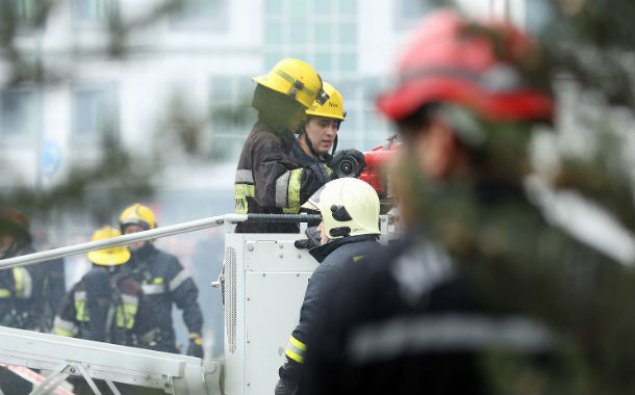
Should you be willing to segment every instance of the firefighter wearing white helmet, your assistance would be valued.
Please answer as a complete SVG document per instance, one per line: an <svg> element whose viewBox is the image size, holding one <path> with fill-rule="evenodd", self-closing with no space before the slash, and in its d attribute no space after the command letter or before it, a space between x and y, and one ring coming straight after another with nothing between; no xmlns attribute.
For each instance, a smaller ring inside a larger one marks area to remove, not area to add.
<svg viewBox="0 0 635 395"><path fill-rule="evenodd" d="M181 264L176 256L163 251L155 247L153 243L148 241L142 241L130 244L128 248L131 253L131 260L129 266L132 277L138 281L154 307L158 320L159 329L157 339L159 350L168 352L179 353L176 344L176 337L172 317L172 306L175 305L182 313L183 320L189 331L189 345L186 354L202 358L204 356L203 343L201 336L203 321L202 311L198 302L198 288L190 275ZM155 215L152 209L145 205L136 203L123 210L119 218L120 229L123 234L128 234L156 228L157 224Z"/></svg>
<svg viewBox="0 0 635 395"><path fill-rule="evenodd" d="M57 316L54 321L53 333L58 335L145 348L155 348L156 321L152 306L143 294L140 284L132 278L125 269L131 256L127 248L123 246L115 246L99 250L89 252L87 256L93 267L66 295L62 302ZM92 241L104 240L122 235L120 231L109 226L98 228L93 234Z"/></svg>
<svg viewBox="0 0 635 395"><path fill-rule="evenodd" d="M235 179L235 209L238 214L259 213L279 214L299 212L300 206L316 190L330 179L322 166L307 166L293 156L292 149L297 145L295 133L305 119L305 112L316 101L322 106L330 97L324 92L322 80L318 74L310 65L299 59L288 58L282 60L266 75L254 78L256 85L251 105L258 111L258 120L244 144L237 168ZM287 233L299 232L298 224L258 224L243 222L236 225L236 233L270 233L274 232Z"/></svg>
<svg viewBox="0 0 635 395"><path fill-rule="evenodd" d="M368 184L356 178L343 178L329 182L308 199L303 207L320 212L323 219L318 228L321 233L321 245L310 249L310 253L320 264L311 276L300 312L300 320L290 337L285 352L287 361L279 370L280 379L275 390L276 395L293 394L298 388L302 372L305 353L311 345L306 343L307 334L315 323L316 307L328 296L326 291L327 285L342 269L352 264L357 265L367 255L378 248L380 203L376 191Z"/></svg>

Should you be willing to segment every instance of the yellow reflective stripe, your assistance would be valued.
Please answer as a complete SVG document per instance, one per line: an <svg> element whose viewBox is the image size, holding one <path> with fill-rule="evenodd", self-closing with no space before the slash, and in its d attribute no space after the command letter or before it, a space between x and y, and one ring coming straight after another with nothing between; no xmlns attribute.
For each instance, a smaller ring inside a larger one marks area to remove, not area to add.
<svg viewBox="0 0 635 395"><path fill-rule="evenodd" d="M72 337L76 334L76 327L73 322L67 321L62 319L58 316L56 316L54 322L53 333L61 336Z"/></svg>
<svg viewBox="0 0 635 395"><path fill-rule="evenodd" d="M303 172L303 168L290 170L290 174L287 189L287 208L283 208L283 212L289 214L298 213L300 208L300 200L301 180Z"/></svg>
<svg viewBox="0 0 635 395"><path fill-rule="evenodd" d="M74 302L76 313L76 320L82 322L86 322L90 319L88 311L86 308L86 291L77 291L74 295Z"/></svg>
<svg viewBox="0 0 635 395"><path fill-rule="evenodd" d="M306 351L306 345L295 338L291 336L285 350L285 355L291 359L299 363L303 363L304 359L304 355Z"/></svg>
<svg viewBox="0 0 635 395"><path fill-rule="evenodd" d="M252 198L255 197L255 189L254 185L246 184L235 184L234 190L235 206L235 212L238 214L248 214L248 202L247 198L250 197Z"/></svg>
<svg viewBox="0 0 635 395"><path fill-rule="evenodd" d="M328 175L331 176L333 173L334 172L332 168L326 165L324 166Z"/></svg>
<svg viewBox="0 0 635 395"><path fill-rule="evenodd" d="M181 270L170 282L169 285L169 289L171 292L175 290L183 283L190 278L190 275L185 270Z"/></svg>
<svg viewBox="0 0 635 395"><path fill-rule="evenodd" d="M126 295L122 295L123 305L117 306L116 321L116 325L122 328L131 329L134 325L135 319L138 309L138 298L133 296Z"/></svg>
<svg viewBox="0 0 635 395"><path fill-rule="evenodd" d="M9 289L3 288L4 289L0 289L0 298L9 298L11 295L11 291Z"/></svg>
<svg viewBox="0 0 635 395"><path fill-rule="evenodd" d="M294 87L297 82L301 83L299 90L304 92L307 96L311 97L315 97L316 95L317 94L310 89L306 87L302 81L296 79L289 74L285 72L282 70L276 70L275 73L277 74L282 78L291 84L292 88ZM298 88L297 85L296 88Z"/></svg>
<svg viewBox="0 0 635 395"><path fill-rule="evenodd" d="M21 268L15 268L12 270L15 284L15 289L16 297L19 298L23 298L24 296L24 270Z"/></svg>
<svg viewBox="0 0 635 395"><path fill-rule="evenodd" d="M164 282L164 278L162 277L157 277L153 279L152 283L155 284L163 284Z"/></svg>
<svg viewBox="0 0 635 395"><path fill-rule="evenodd" d="M89 314L86 308L86 304L84 299L79 301L75 301L76 317L77 321L85 322L89 321Z"/></svg>
<svg viewBox="0 0 635 395"><path fill-rule="evenodd" d="M30 272L26 269L21 267L19 268L14 268L14 272L16 270L20 271L21 281L21 287L20 292L17 293L17 297L22 298L31 298L33 289L33 283L32 278Z"/></svg>
<svg viewBox="0 0 635 395"><path fill-rule="evenodd" d="M296 337L291 336L289 339L289 341L292 345L296 347L302 351L306 351L306 347L307 348L305 344L295 338Z"/></svg>
<svg viewBox="0 0 635 395"><path fill-rule="evenodd" d="M53 334L61 336L69 337L73 337L73 332L69 331L63 329L58 327L54 327L53 330Z"/></svg>

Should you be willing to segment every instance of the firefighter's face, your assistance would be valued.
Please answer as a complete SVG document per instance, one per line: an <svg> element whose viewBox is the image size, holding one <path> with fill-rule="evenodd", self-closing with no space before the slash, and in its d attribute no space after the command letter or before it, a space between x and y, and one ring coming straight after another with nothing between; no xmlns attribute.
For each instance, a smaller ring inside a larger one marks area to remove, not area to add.
<svg viewBox="0 0 635 395"><path fill-rule="evenodd" d="M124 234L128 234L140 232L145 230L144 228L138 225L131 224L131 225L126 226L125 231L124 229ZM145 241L138 241L128 245L129 250L131 251L135 251L141 248L147 242Z"/></svg>
<svg viewBox="0 0 635 395"><path fill-rule="evenodd" d="M305 130L312 144L315 151L320 155L328 153L333 145L339 129L340 121L335 119L317 116L313 116L308 118L307 122L305 126Z"/></svg>
<svg viewBox="0 0 635 395"><path fill-rule="evenodd" d="M442 118L434 118L426 125L417 130L400 130L402 136L404 136L404 142L407 148L407 154L412 155L416 158L415 162L418 166L418 170L426 174L427 177L434 179L444 179L452 177L462 166L464 160L464 156L462 151L457 143L457 139L449 125Z"/></svg>
<svg viewBox="0 0 635 395"><path fill-rule="evenodd" d="M321 221L317 228L316 228L320 233L320 244L323 245L327 243L329 239L324 228L324 221Z"/></svg>
<svg viewBox="0 0 635 395"><path fill-rule="evenodd" d="M14 241L14 237L10 234L5 232L0 232L0 254L3 254L8 251L11 247Z"/></svg>

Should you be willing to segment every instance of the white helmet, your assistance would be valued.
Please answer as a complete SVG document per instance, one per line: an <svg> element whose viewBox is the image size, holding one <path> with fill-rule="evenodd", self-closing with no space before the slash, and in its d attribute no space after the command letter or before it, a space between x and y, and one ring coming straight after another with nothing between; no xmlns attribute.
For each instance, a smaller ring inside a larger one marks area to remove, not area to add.
<svg viewBox="0 0 635 395"><path fill-rule="evenodd" d="M379 223L380 202L375 189L365 182L355 178L340 178L327 183L314 193L302 207L320 211L324 222L323 227L329 238L334 239L347 236L380 234Z"/></svg>

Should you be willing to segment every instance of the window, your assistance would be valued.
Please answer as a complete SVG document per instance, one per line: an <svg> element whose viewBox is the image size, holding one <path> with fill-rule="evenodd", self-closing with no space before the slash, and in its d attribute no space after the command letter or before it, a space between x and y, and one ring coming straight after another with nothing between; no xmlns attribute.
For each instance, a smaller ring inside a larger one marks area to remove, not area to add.
<svg viewBox="0 0 635 395"><path fill-rule="evenodd" d="M284 57L296 57L308 62L329 82L333 84L343 95L347 116L339 136L339 148L370 149L382 144L389 135L387 122L379 118L374 106L375 88L378 81L362 79L359 74L359 9L364 3L358 0L265 0L264 31L264 73ZM422 0L413 0L410 5L419 4ZM404 12L414 12L410 9Z"/></svg>
<svg viewBox="0 0 635 395"><path fill-rule="evenodd" d="M37 129L39 125L41 116L37 92L33 89L5 89L0 94L0 134L3 141L18 142L23 141L25 142L35 137Z"/></svg>
<svg viewBox="0 0 635 395"><path fill-rule="evenodd" d="M119 121L117 91L115 86L110 84L105 85L83 86L75 88L73 92L73 127L72 132L73 142L81 144L85 143L92 144L101 144L105 138L110 138L117 143L119 135Z"/></svg>
<svg viewBox="0 0 635 395"><path fill-rule="evenodd" d="M264 38L265 42L265 66L268 70L283 57L297 57L313 65L324 75L328 75L331 79L341 77L355 76L358 70L358 39L357 35L358 27L358 0L339 1L335 0L310 0L306 1L286 0L265 0Z"/></svg>
<svg viewBox="0 0 635 395"><path fill-rule="evenodd" d="M369 150L383 144L390 135L389 125L386 121L382 119L376 110L375 105L375 99L380 82L376 79L364 79L360 80L334 81L333 84L341 93L344 99L344 106L347 113L346 120L342 123L341 130L338 134L338 149L355 148L361 150Z"/></svg>
<svg viewBox="0 0 635 395"><path fill-rule="evenodd" d="M255 85L250 76L214 76L211 81L211 105L213 138L212 143L212 160L220 162L225 161L236 161L242 147L241 143L247 136L256 120L256 113L251 107L251 101Z"/></svg>
<svg viewBox="0 0 635 395"><path fill-rule="evenodd" d="M398 30L406 30L410 28L420 20L424 14L428 13L438 6L439 0L432 1L430 0L397 0L397 8L395 16L395 28Z"/></svg>
<svg viewBox="0 0 635 395"><path fill-rule="evenodd" d="M216 31L224 31L228 29L228 0L182 0L177 10L171 17L171 24L173 28L177 30Z"/></svg>
<svg viewBox="0 0 635 395"><path fill-rule="evenodd" d="M33 27L38 14L43 11L41 2L34 0L5 0L0 2L0 24L7 24L12 23L16 24L20 33L27 31Z"/></svg>
<svg viewBox="0 0 635 395"><path fill-rule="evenodd" d="M72 12L74 23L81 26L88 26L101 25L107 22L111 15L117 11L117 4L116 0L72 0Z"/></svg>

